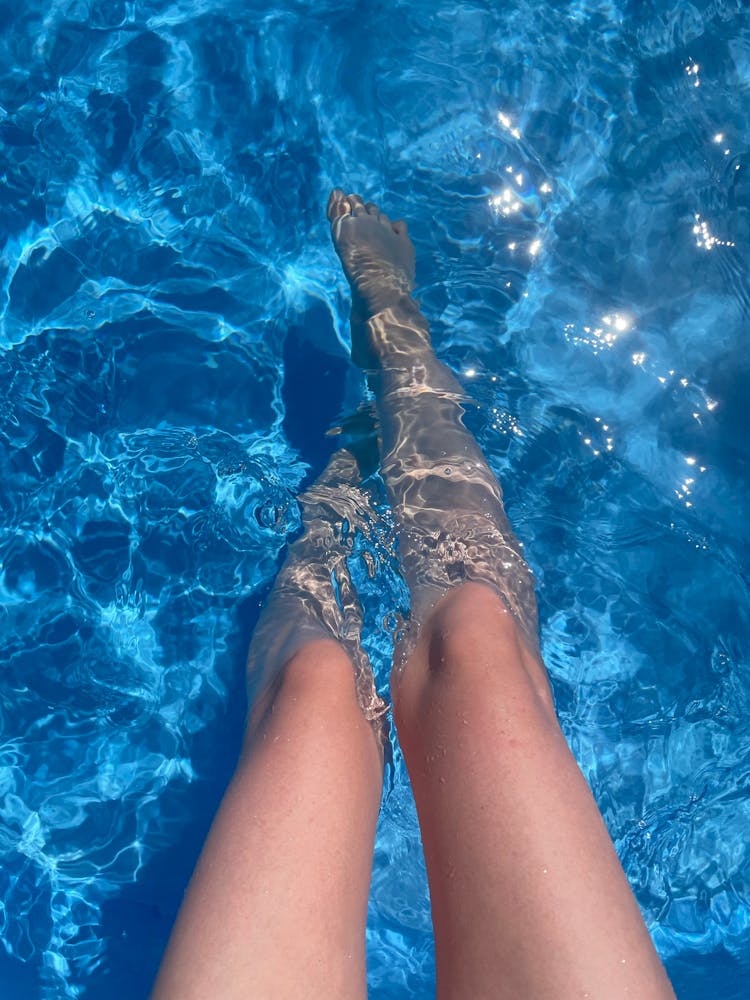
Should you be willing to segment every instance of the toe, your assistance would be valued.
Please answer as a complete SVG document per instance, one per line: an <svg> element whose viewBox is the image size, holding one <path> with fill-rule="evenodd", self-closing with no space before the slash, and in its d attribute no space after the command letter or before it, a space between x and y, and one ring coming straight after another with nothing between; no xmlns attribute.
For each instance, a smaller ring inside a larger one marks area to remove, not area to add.
<svg viewBox="0 0 750 1000"><path fill-rule="evenodd" d="M392 228L394 232L399 236L406 235L408 231L407 223L403 220L398 220L392 224Z"/></svg>
<svg viewBox="0 0 750 1000"><path fill-rule="evenodd" d="M351 205L351 211L353 215L359 215L366 214L367 210L362 198L357 194L350 194L348 199Z"/></svg>
<svg viewBox="0 0 750 1000"><path fill-rule="evenodd" d="M349 202L343 190L336 187L330 194L327 206L327 217L331 223L345 215L350 213L351 209Z"/></svg>

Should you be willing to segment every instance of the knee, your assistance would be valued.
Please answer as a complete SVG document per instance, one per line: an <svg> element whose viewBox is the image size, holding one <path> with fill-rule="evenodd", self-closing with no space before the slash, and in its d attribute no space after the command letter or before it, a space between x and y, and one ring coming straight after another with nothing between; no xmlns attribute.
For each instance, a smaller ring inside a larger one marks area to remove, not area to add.
<svg viewBox="0 0 750 1000"><path fill-rule="evenodd" d="M246 728L248 738L252 739L258 730L262 730L270 713L291 702L296 702L305 705L318 714L332 715L343 714L357 706L353 664L342 646L333 639L319 638L308 642L292 653L278 670L273 678L264 681L258 690L251 694Z"/></svg>
<svg viewBox="0 0 750 1000"><path fill-rule="evenodd" d="M306 643L291 656L282 669L282 684L287 690L292 691L294 696L327 696L335 700L341 697L349 699L354 691L354 668L350 658L342 646L335 639L321 638Z"/></svg>
<svg viewBox="0 0 750 1000"><path fill-rule="evenodd" d="M429 637L431 643L441 650L446 650L459 655L469 645L475 646L482 643L485 636L490 636L504 648L509 646L514 647L518 644L518 628L512 615L498 594L487 585L476 583L466 583L451 591L437 604L426 622L424 631Z"/></svg>
<svg viewBox="0 0 750 1000"><path fill-rule="evenodd" d="M417 646L405 666L400 680L392 685L395 717L399 728L407 727L424 714L426 704L435 705L442 711L452 704L483 698L523 700L545 720L557 724L552 695L545 669L537 653L531 650L512 614L497 593L483 584L467 583L451 591L440 601L424 624Z"/></svg>
<svg viewBox="0 0 750 1000"><path fill-rule="evenodd" d="M422 636L425 644L426 664L429 676L436 680L449 680L453 677L490 670L496 675L498 671L508 674L524 669L524 655L527 651L518 624L507 606L495 591L483 584L467 583L449 592L434 609L424 625Z"/></svg>

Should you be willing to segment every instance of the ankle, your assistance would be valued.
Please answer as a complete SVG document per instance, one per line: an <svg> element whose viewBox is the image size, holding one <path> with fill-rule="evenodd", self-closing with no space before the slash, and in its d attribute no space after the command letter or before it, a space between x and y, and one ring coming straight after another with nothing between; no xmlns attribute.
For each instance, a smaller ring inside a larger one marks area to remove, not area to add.
<svg viewBox="0 0 750 1000"><path fill-rule="evenodd" d="M387 367L407 362L411 364L421 356L432 356L432 348L428 324L416 301L408 295L402 295L383 308L372 314L363 324L366 339L369 350L378 363L378 367Z"/></svg>

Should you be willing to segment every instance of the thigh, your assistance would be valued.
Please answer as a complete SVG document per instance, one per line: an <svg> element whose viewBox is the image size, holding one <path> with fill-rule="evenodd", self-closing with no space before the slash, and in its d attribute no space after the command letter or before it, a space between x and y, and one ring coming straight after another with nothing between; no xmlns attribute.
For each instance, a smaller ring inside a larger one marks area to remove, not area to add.
<svg viewBox="0 0 750 1000"><path fill-rule="evenodd" d="M382 763L377 737L358 706L351 662L337 642L325 639L308 643L292 657L262 719L248 736L242 757L212 827L183 904L152 996L160 999L203 1000L207 997L235 998L350 998L366 996L365 929L374 836L381 791Z"/></svg>
<svg viewBox="0 0 750 1000"><path fill-rule="evenodd" d="M468 584L450 593L432 614L395 690L394 705L397 725L417 804L429 878L435 931L439 997L523 1000L632 997L651 998L673 996L596 804L556 721L545 670L497 596L482 585Z"/></svg>

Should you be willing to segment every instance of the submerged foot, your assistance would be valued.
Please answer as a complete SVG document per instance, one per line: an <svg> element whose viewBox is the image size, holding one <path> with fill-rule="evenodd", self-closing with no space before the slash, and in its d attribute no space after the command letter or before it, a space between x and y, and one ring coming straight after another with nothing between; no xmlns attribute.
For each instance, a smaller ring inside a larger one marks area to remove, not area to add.
<svg viewBox="0 0 750 1000"><path fill-rule="evenodd" d="M372 202L365 204L358 194L347 195L340 189L334 189L329 198L327 213L331 226L332 238L358 306L363 312L366 319L399 301L411 292L415 279L415 253L404 220L394 222Z"/></svg>
<svg viewBox="0 0 750 1000"><path fill-rule="evenodd" d="M404 220L394 222L372 202L365 204L358 194L348 194L337 188L330 193L327 210L333 242L352 290L353 360L361 366L369 368L374 346L368 342L365 326L374 317L388 309L404 309L409 312L417 310L410 294L415 283L415 253Z"/></svg>

